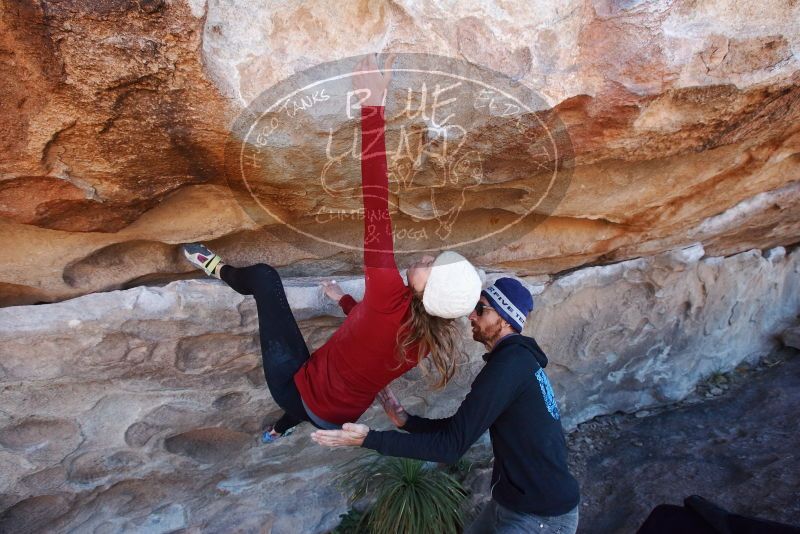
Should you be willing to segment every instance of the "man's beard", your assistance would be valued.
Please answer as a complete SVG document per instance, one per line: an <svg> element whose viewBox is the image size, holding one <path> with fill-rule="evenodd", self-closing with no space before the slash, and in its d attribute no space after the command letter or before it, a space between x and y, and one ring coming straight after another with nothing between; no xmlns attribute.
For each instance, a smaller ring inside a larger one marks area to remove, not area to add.
<svg viewBox="0 0 800 534"><path fill-rule="evenodd" d="M483 330L473 325L472 327L473 339L478 342L483 344L492 343L497 340L502 329L501 324L496 324L490 326Z"/></svg>

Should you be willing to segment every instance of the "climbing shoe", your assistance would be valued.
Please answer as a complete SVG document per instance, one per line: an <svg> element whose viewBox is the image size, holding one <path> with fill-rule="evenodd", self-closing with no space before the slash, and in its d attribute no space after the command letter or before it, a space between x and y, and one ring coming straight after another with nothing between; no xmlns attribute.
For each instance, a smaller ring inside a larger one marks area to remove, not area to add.
<svg viewBox="0 0 800 534"><path fill-rule="evenodd" d="M270 425L266 427L261 436L261 442L265 444L271 443L283 437L290 435L294 431L294 427L286 430L283 434L274 433L274 426Z"/></svg>
<svg viewBox="0 0 800 534"><path fill-rule="evenodd" d="M207 275L219 278L218 274L215 274L215 270L218 265L222 263L222 258L214 253L204 246L198 243L191 243L183 246L183 252L188 261L197 267L203 270Z"/></svg>

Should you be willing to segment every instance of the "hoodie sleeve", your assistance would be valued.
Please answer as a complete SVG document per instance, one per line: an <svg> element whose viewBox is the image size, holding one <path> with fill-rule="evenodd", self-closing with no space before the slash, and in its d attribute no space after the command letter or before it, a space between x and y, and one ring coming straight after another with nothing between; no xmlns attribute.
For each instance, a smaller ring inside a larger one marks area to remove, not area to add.
<svg viewBox="0 0 800 534"><path fill-rule="evenodd" d="M430 419L409 414L407 422L401 429L410 433L428 433L440 431L445 428L453 416L440 419Z"/></svg>
<svg viewBox="0 0 800 534"><path fill-rule="evenodd" d="M478 375L473 383L471 390L455 414L451 417L439 420L433 420L421 418L410 418L405 428L414 432L410 434L394 431L370 431L364 441L363 447L372 449L386 455L399 456L446 463L455 463L467 450L494 422L519 394L520 388L520 374L507 362L489 362Z"/></svg>

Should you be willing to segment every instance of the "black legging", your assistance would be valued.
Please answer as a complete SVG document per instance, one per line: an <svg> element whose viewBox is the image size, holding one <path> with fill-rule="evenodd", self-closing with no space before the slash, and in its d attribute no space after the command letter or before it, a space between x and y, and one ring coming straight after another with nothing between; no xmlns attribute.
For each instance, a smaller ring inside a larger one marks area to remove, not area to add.
<svg viewBox="0 0 800 534"><path fill-rule="evenodd" d="M276 270L270 266L262 263L239 269L225 264L220 271L220 278L238 293L245 295L253 295L256 302L259 321L259 329L263 366L267 385L274 400L286 412L273 427L276 432L282 433L301 422L310 420L303 406L301 398L293 379L294 375L311 356L289 306L280 277Z"/></svg>

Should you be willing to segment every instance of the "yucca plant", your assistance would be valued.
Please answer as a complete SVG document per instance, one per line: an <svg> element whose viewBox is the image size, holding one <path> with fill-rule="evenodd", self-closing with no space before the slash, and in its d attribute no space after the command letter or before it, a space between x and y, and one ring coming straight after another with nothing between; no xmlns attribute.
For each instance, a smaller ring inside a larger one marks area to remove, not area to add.
<svg viewBox="0 0 800 534"><path fill-rule="evenodd" d="M375 452L352 461L343 473L336 478L340 486L350 491L350 503L375 495L375 501L369 512L363 515L361 527L365 527L371 534L457 534L462 526L461 505L466 496L465 490L455 478L431 464L417 460L383 456Z"/></svg>

